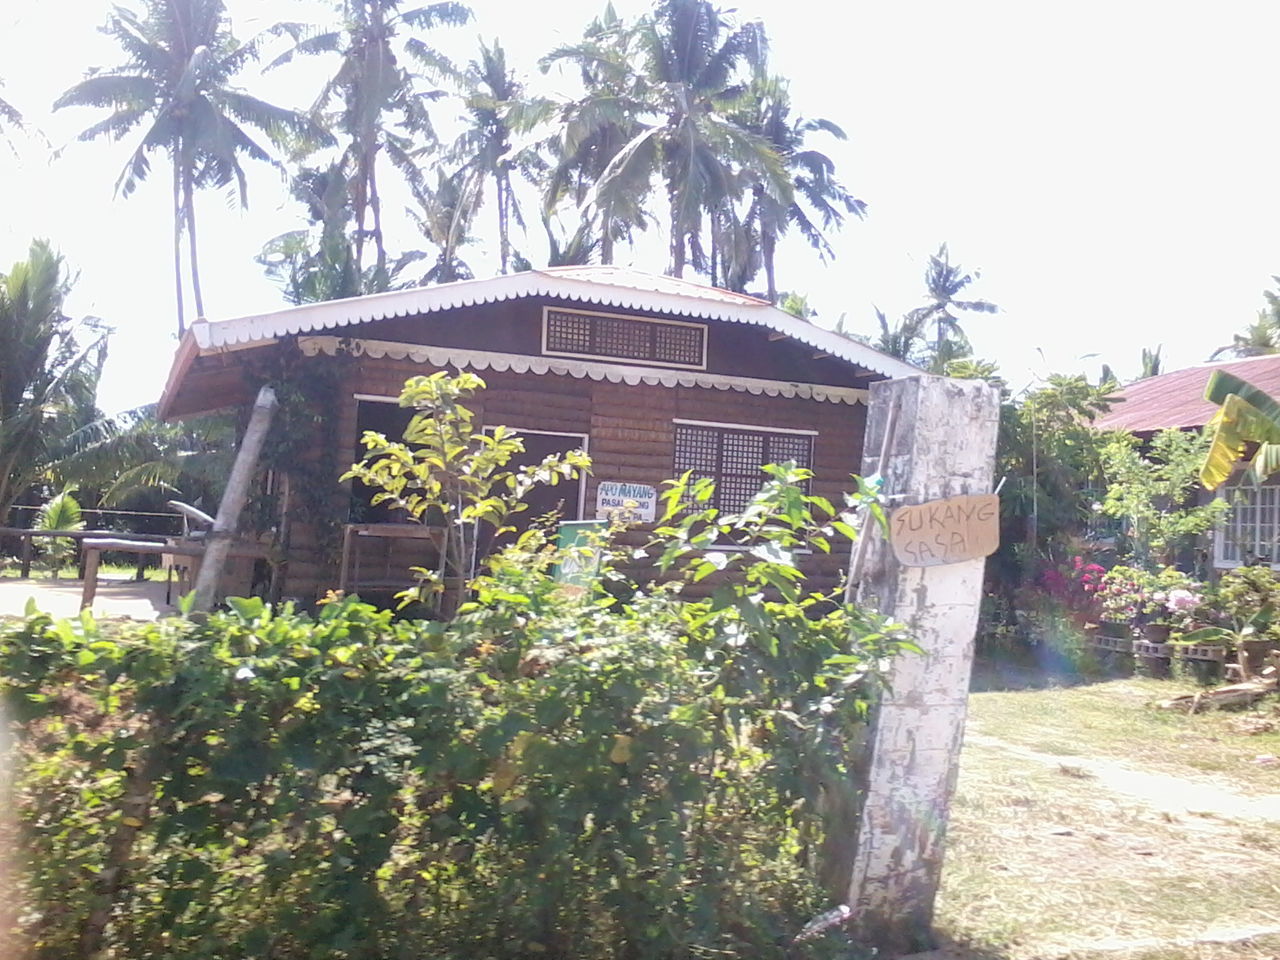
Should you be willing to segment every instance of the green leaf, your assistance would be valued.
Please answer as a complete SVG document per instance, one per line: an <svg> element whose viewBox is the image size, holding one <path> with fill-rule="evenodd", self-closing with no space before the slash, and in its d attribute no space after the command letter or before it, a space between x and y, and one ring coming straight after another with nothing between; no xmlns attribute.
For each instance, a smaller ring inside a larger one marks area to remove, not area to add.
<svg viewBox="0 0 1280 960"><path fill-rule="evenodd" d="M264 614L265 604L261 597L242 598L238 597L228 597L225 602L241 619L247 622L255 621Z"/></svg>
<svg viewBox="0 0 1280 960"><path fill-rule="evenodd" d="M1255 476L1263 478L1280 467L1280 458L1269 446L1280 443L1280 404L1264 392L1232 374L1218 369L1210 378L1205 394L1206 400L1222 405L1205 429L1212 435L1211 445L1200 473L1201 481L1207 489L1214 490L1229 478L1249 443L1261 444L1261 460L1255 464Z"/></svg>

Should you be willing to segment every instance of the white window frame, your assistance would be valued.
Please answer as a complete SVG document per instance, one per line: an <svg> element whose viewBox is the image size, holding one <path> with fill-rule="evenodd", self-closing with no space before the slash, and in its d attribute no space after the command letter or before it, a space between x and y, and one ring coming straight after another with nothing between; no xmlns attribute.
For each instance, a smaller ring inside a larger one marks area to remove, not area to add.
<svg viewBox="0 0 1280 960"><path fill-rule="evenodd" d="M543 355L640 365L664 368L706 371L707 367L708 347L708 324L612 313L548 306L544 306L541 327L541 351ZM631 322L695 328L701 332L701 363L689 364L641 359L604 354L580 353L553 350L548 347L549 314L553 312L581 316L621 320Z"/></svg>
<svg viewBox="0 0 1280 960"><path fill-rule="evenodd" d="M1227 500L1233 493L1243 490L1255 490L1266 493L1261 497L1255 497L1250 503L1242 505L1249 513L1242 515L1237 514L1238 506L1233 503L1230 511L1215 527L1213 533L1213 564L1216 569L1233 569L1248 565L1250 561L1246 551L1255 550L1260 546L1259 533L1259 511L1267 511L1271 530L1271 569L1280 570L1280 479L1256 484L1242 471L1236 471L1218 491L1217 498ZM1247 522L1254 532L1243 544L1241 535ZM1228 550L1239 551L1240 556L1228 558Z"/></svg>

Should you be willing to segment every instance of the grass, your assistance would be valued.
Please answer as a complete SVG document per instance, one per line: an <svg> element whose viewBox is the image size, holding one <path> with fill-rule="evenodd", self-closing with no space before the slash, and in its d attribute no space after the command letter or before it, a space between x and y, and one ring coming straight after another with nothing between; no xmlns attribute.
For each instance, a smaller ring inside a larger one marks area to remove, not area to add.
<svg viewBox="0 0 1280 960"><path fill-rule="evenodd" d="M136 566L126 564L102 563L99 569L99 578L106 579L133 580L136 573ZM16 560L7 560L0 568L0 579L19 579L20 569ZM53 580L52 572L37 560L32 564L30 580ZM156 582L164 582L167 574L163 568L155 566L144 569L145 580ZM59 573L59 579L63 581L75 580L77 576L77 568L73 565L69 565Z"/></svg>
<svg viewBox="0 0 1280 960"><path fill-rule="evenodd" d="M1244 821L1218 811L1172 813L1134 793L1112 789L1114 771L1181 777L1189 783L1246 795L1280 794L1280 769L1247 762L1260 754L1280 754L1280 733L1249 735L1236 729L1241 714L1173 715L1150 708L1149 701L1176 693L1177 684L1142 680L1126 680L1073 688L975 694L971 700L971 738L964 751L948 839L947 859L937 917L940 933L966 948L959 956L1008 960L1071 958L1119 960L1249 960L1280 955L1280 820Z"/></svg>
<svg viewBox="0 0 1280 960"><path fill-rule="evenodd" d="M1280 702L1273 697L1252 710L1210 712L1190 716L1183 712L1153 709L1153 702L1201 689L1190 684L1141 678L1130 678L1097 684L1036 690L975 694L971 699L969 730L1025 748L1063 758L1064 764L1074 757L1108 758L1136 762L1142 769L1181 776L1202 775L1226 780L1242 793L1280 793L1280 770L1253 762L1260 754L1280 755ZM1261 728L1272 725L1270 732L1247 733L1251 725Z"/></svg>

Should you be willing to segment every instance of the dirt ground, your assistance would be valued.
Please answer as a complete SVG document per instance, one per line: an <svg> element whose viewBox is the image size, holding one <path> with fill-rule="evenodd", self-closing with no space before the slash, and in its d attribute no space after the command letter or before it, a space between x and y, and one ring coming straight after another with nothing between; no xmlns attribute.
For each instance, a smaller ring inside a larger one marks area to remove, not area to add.
<svg viewBox="0 0 1280 960"><path fill-rule="evenodd" d="M1065 689L974 694L951 827L938 918L939 932L962 949L952 956L1012 960L1039 958L1110 958L1114 960L1257 960L1280 957L1280 710L1273 701L1249 712L1190 717L1154 710L1151 701L1183 691L1174 684L1132 679Z"/></svg>
<svg viewBox="0 0 1280 960"><path fill-rule="evenodd" d="M100 578L93 610L96 617L124 617L140 620L153 620L176 610L165 601L166 584L162 582ZM73 617L79 614L83 583L78 580L33 580L1 579L0 584L0 616L22 616L29 600L34 598L38 609L59 617Z"/></svg>

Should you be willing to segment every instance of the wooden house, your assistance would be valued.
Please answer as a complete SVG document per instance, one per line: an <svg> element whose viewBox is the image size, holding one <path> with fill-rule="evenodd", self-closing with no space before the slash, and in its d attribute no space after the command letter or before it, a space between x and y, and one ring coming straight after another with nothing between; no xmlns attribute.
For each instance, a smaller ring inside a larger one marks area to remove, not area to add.
<svg viewBox="0 0 1280 960"><path fill-rule="evenodd" d="M406 378L439 370L474 370L488 385L474 405L484 424L514 427L524 436L530 463L554 452L583 447L593 459L593 474L573 489L558 485L533 511L558 505L565 520L594 518L599 494L620 490L637 492L687 471L717 479L719 506L738 507L760 487L760 464L794 460L813 469L812 491L838 501L860 464L869 383L878 379L919 374L918 369L748 296L617 267L586 266L549 269L303 306L192 326L180 344L160 406L161 417L176 418L250 404L260 384L284 380L287 392L310 410L289 420L290 451L269 458L270 530L276 557L276 591L306 600L337 586L365 591L393 587L431 545L411 536L416 530L376 510L337 478L358 455L357 439L365 428L395 434L409 415L395 404ZM809 575L832 584L848 556L806 557Z"/></svg>
<svg viewBox="0 0 1280 960"><path fill-rule="evenodd" d="M1280 396L1280 355L1266 355L1207 363L1136 381L1121 389L1110 411L1094 422L1097 429L1129 432L1145 441L1164 429L1174 429L1199 432L1220 408L1204 398L1211 374L1220 369L1243 379L1272 396ZM1241 461L1232 477L1213 495L1198 487L1195 496L1203 500L1215 496L1227 498L1233 506L1223 522L1216 526L1204 551L1207 566L1217 571L1264 562L1280 572L1280 474L1273 475L1261 484L1254 482Z"/></svg>

